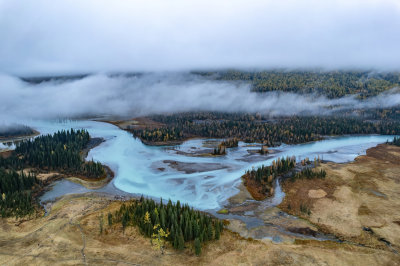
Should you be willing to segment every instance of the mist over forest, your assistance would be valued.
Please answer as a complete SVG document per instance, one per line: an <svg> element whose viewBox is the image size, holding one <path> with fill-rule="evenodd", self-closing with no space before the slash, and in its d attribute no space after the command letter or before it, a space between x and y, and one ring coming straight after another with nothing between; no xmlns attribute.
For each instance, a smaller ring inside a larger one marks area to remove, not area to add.
<svg viewBox="0 0 400 266"><path fill-rule="evenodd" d="M132 117L156 114L203 111L259 113L268 116L315 115L328 115L343 111L357 109L390 108L398 106L400 102L400 93L398 88L389 84L386 90L361 100L359 93L350 94L336 98L329 98L322 92L318 92L318 87L311 93L294 92L276 91L256 92L251 82L244 80L226 80L222 80L223 75L203 75L186 72L162 72L125 75L121 74L117 75L98 74L72 78L22 79L14 76L6 75L0 76L0 90L2 104L0 108L1 119L5 125L7 121L25 119L74 118L110 115L124 117Z"/></svg>

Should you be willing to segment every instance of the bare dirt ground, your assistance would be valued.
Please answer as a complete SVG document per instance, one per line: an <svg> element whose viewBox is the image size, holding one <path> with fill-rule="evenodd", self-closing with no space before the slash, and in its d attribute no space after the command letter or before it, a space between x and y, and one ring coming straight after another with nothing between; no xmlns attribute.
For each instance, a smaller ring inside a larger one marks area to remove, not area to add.
<svg viewBox="0 0 400 266"><path fill-rule="evenodd" d="M341 265L398 265L398 256L389 251L332 242L304 241L292 244L279 244L244 239L236 234L225 230L219 241L212 242L205 246L200 257L194 255L191 245L187 245L184 251L179 252L167 247L165 256L153 249L148 238L141 236L135 228L129 227L123 232L120 224L115 224L111 227L104 223L105 231L101 236L99 230L99 218L103 213L105 221L108 213L117 210L122 202L94 194L67 196L56 202L48 216L22 222L17 227L15 219L0 219L0 261L2 265L191 265Z"/></svg>
<svg viewBox="0 0 400 266"><path fill-rule="evenodd" d="M383 144L368 150L367 155L357 157L354 162L346 164L336 164L332 163L322 164L321 167L326 170L328 176L324 179L314 179L310 180L304 179L293 182L287 181L283 183L282 187L286 195L279 207L286 212L299 216L311 222L325 232L333 234L341 239L373 248L391 250L396 253L400 252L400 207L400 147ZM310 210L310 214L300 210L302 206Z"/></svg>

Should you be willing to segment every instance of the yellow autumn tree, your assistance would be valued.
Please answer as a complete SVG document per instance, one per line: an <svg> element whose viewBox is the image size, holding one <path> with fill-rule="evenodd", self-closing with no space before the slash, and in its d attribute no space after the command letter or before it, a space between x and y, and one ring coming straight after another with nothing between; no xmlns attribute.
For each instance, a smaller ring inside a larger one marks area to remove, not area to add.
<svg viewBox="0 0 400 266"><path fill-rule="evenodd" d="M144 218L144 223L147 224L151 223L150 216L149 212L146 212Z"/></svg>
<svg viewBox="0 0 400 266"><path fill-rule="evenodd" d="M167 238L169 235L168 229L167 232L164 231L159 224L157 224L153 227L153 231L156 232L152 234L152 241L154 249L159 250L160 250L163 255L164 253L165 243Z"/></svg>

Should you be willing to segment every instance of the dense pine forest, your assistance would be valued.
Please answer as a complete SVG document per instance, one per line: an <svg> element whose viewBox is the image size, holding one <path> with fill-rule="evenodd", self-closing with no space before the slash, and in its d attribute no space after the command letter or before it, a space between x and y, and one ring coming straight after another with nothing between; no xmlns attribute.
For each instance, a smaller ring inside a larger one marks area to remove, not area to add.
<svg viewBox="0 0 400 266"><path fill-rule="evenodd" d="M280 91L298 93L315 93L326 96L330 98L338 98L352 94L358 94L360 99L378 95L380 93L400 86L400 73L396 72L390 73L379 73L367 71L332 71L328 72L324 71L281 71L279 70L251 72L230 70L232 71L214 72L194 72L197 74L218 80L229 81L238 81L250 83L253 91L257 92Z"/></svg>
<svg viewBox="0 0 400 266"><path fill-rule="evenodd" d="M67 174L81 176L87 178L98 178L106 176L106 172L103 166L98 162L85 162L81 153L84 148L88 145L90 138L89 133L85 130L71 130L65 131L59 131L51 135L40 136L32 140L26 140L18 143L11 155L5 158L0 155L0 192L2 197L0 203L0 212L3 217L11 216L15 216L19 217L33 213L35 204L31 193L40 189L40 183L33 174L25 175L22 170L26 168L32 168L36 171L57 171L62 174ZM14 170L21 170L20 174Z"/></svg>
<svg viewBox="0 0 400 266"><path fill-rule="evenodd" d="M150 119L164 124L164 127L149 129L137 129L133 128L129 129L134 135L147 142L155 142L177 140L183 140L186 138L195 136L209 138L236 138L246 142L257 142L262 143L268 146L277 146L282 143L291 144L295 144L318 140L327 135L362 134L383 134L394 135L400 133L400 122L391 120L367 120L355 117L344 116L336 117L320 117L316 116L308 117L303 117L297 116L285 118L278 118L274 119L263 117L257 114L234 114L222 113L202 112L200 113L184 113L169 115L163 115L151 116Z"/></svg>
<svg viewBox="0 0 400 266"><path fill-rule="evenodd" d="M3 168L0 168L0 211L1 217L6 217L13 216L20 217L34 213L34 205L32 195L32 191L36 186L40 186L40 183L36 176L30 173L27 175L22 171L19 173L15 171L7 171Z"/></svg>
<svg viewBox="0 0 400 266"><path fill-rule="evenodd" d="M386 120L397 121L395 120L400 121L400 108L393 108L389 109L373 109L361 110L357 110L356 112L358 115L367 119L378 120L384 119ZM353 112L355 112L354 111L350 111Z"/></svg>
<svg viewBox="0 0 400 266"><path fill-rule="evenodd" d="M291 170L296 166L296 161L295 157L283 157L273 161L271 166L266 166L262 165L256 169L248 170L242 177L244 184L253 197L253 198L257 200L261 200L268 196L272 196L273 192L274 192L273 187L276 178L285 174Z"/></svg>
<svg viewBox="0 0 400 266"><path fill-rule="evenodd" d="M173 203L169 200L167 204L163 204L162 200L158 203L151 199L143 199L143 196L139 201L135 201L127 205L123 204L115 214L108 214L109 225L116 222L121 223L123 228L130 226L137 226L146 237L150 237L160 245L160 249L163 249L163 245L159 241L164 240L170 242L173 247L178 250L184 249L188 243L193 242L196 254L199 255L201 252L201 243L213 240L218 240L223 229L223 225L222 221L215 219L204 213L190 208L187 204Z"/></svg>
<svg viewBox="0 0 400 266"><path fill-rule="evenodd" d="M0 158L0 167L19 169L31 167L43 170L56 170L66 174L75 174L93 178L104 177L106 173L102 165L97 162L85 162L81 155L81 151L88 145L90 138L89 133L85 130L76 130L72 129L67 131L59 131L51 135L40 136L32 140L28 140L18 143L15 150L11 156L7 158Z"/></svg>

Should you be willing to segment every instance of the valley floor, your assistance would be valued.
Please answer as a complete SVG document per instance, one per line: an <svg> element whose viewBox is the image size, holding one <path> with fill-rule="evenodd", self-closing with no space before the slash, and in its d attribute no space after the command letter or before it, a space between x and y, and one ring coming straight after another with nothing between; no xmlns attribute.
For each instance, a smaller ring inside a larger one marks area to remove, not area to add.
<svg viewBox="0 0 400 266"><path fill-rule="evenodd" d="M390 251L337 243L312 241L290 244L276 244L244 239L236 234L229 231L224 232L219 241L210 243L203 248L203 254L199 257L194 256L191 247L187 247L184 251L180 252L168 247L164 256L152 248L149 239L143 237L135 228L129 227L123 233L121 225L114 225L110 228L106 225L103 234L99 234L99 216L118 209L122 203L103 196L92 194L66 196L56 202L48 216L20 223L10 219L2 219L0 223L0 261L5 265L105 265L207 265L344 265L397 265L399 256Z"/></svg>
<svg viewBox="0 0 400 266"><path fill-rule="evenodd" d="M175 251L172 247L168 246L164 255L153 249L149 239L143 237L134 227L129 227L123 232L121 224L107 225L107 214L118 209L123 202L107 195L92 193L64 196L53 204L48 215L25 221L18 221L14 219L0 219L0 264L5 265L150 265L313 265L400 265L400 257L398 253L400 245L400 217L398 211L400 207L400 148L387 145L380 145L367 151L367 155L358 157L354 162L346 164L327 163L321 165L327 172L327 178L319 180L298 180L294 182L286 182L281 186L287 195L279 207L283 210L298 216L312 223L319 230L333 234L345 242L306 240L284 241L277 244L269 240L258 240L246 239L226 229L220 239L204 246L200 257L195 256L191 244L182 251ZM306 204L310 209L310 215L297 211L300 203ZM99 218L104 215L104 232L100 234Z"/></svg>

